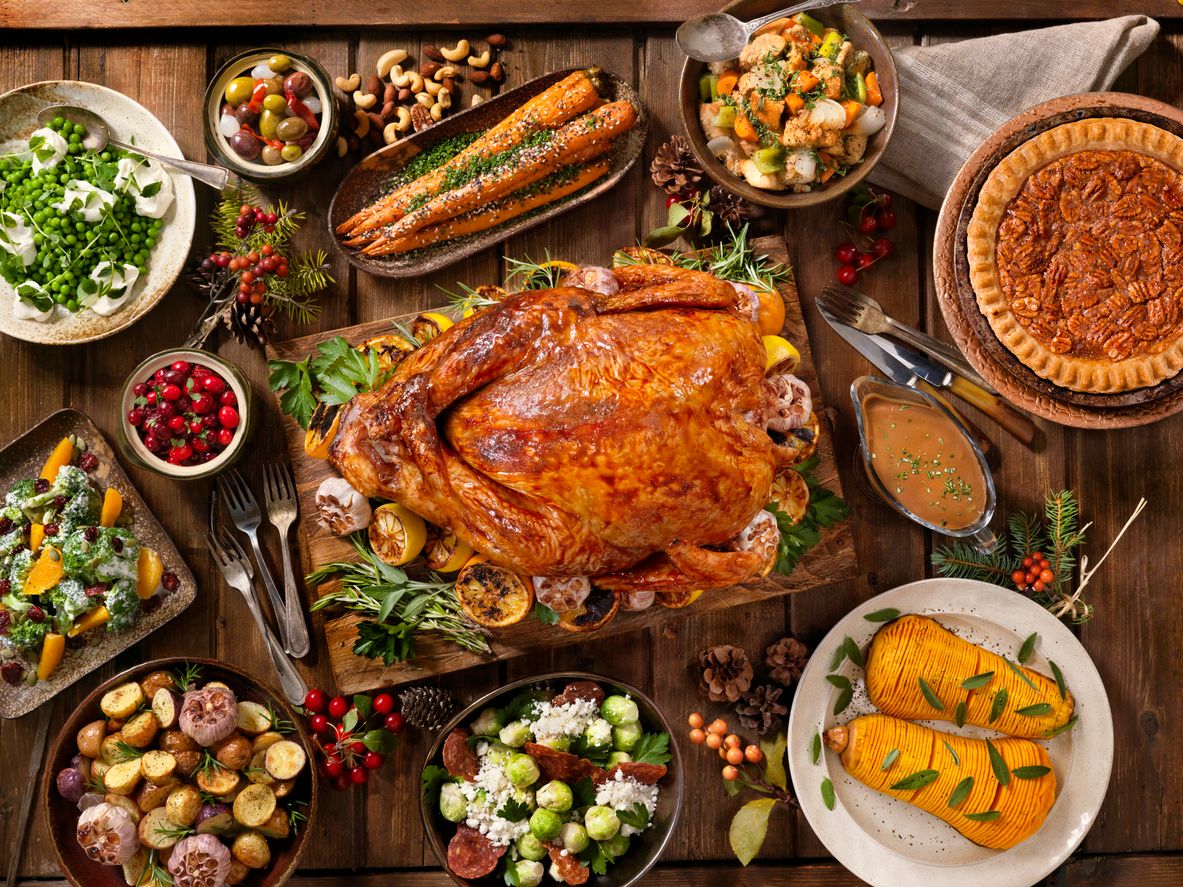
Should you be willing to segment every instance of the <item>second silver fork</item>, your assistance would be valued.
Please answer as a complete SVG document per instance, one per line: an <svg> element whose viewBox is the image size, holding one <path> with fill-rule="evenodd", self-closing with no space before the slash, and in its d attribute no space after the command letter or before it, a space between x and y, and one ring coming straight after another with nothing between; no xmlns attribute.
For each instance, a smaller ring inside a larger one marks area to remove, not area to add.
<svg viewBox="0 0 1183 887"><path fill-rule="evenodd" d="M289 653L298 658L305 656L310 650L310 640L303 612L303 605L292 567L288 532L297 514L298 509L295 486L290 471L284 462L264 465L264 501L268 519L278 532L280 539L283 564L288 646Z"/></svg>

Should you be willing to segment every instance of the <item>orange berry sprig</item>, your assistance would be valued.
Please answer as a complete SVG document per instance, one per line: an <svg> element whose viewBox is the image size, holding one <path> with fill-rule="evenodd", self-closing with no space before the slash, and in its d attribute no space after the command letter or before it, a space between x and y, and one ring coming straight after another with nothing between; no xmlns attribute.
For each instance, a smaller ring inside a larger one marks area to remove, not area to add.
<svg viewBox="0 0 1183 887"><path fill-rule="evenodd" d="M728 723L723 718L717 718L707 726L704 715L697 711L690 714L688 718L690 741L696 745L705 745L708 749L716 750L725 763L720 774L726 782L737 783L772 796L786 803L795 805L796 801L790 793L771 784L764 778L762 769L758 765L764 761L764 751L756 744L750 743L746 745L742 737L730 731Z"/></svg>

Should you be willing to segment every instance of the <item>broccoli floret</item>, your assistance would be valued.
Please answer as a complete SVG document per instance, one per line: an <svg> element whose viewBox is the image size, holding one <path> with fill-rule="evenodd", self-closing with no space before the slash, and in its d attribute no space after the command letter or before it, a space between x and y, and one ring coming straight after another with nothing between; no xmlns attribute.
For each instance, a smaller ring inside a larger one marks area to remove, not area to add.
<svg viewBox="0 0 1183 887"><path fill-rule="evenodd" d="M22 508L32 521L43 522L49 506L59 496L69 500L90 487L90 481L85 472L73 465L65 465L60 468L54 481L44 493L35 493L25 499Z"/></svg>
<svg viewBox="0 0 1183 887"><path fill-rule="evenodd" d="M32 602L15 593L10 593L0 598L0 606L10 611L18 616L22 616L30 610L33 606Z"/></svg>
<svg viewBox="0 0 1183 887"><path fill-rule="evenodd" d="M11 643L15 646L27 651L40 649L46 635L50 628L50 624L45 621L38 623L26 618L9 627L8 637Z"/></svg>
<svg viewBox="0 0 1183 887"><path fill-rule="evenodd" d="M33 565L34 555L32 551L26 548L16 552L13 556L8 567L6 578L11 582L10 590L15 594L23 593L24 584Z"/></svg>
<svg viewBox="0 0 1183 887"><path fill-rule="evenodd" d="M126 579L122 579L115 582L104 595L104 603L111 615L107 623L107 631L121 631L130 627L134 622L138 613L140 603L133 581Z"/></svg>
<svg viewBox="0 0 1183 887"><path fill-rule="evenodd" d="M27 478L16 482L5 496L6 515L9 509L14 509L23 513L26 503L35 496L35 479Z"/></svg>
<svg viewBox="0 0 1183 887"><path fill-rule="evenodd" d="M83 584L75 579L64 579L46 595L46 602L55 609L54 621L58 631L63 634L71 627L77 618L95 608L98 602L96 598L89 597Z"/></svg>
<svg viewBox="0 0 1183 887"><path fill-rule="evenodd" d="M84 530L75 530L62 542L63 567L66 575L78 579L85 584L135 578L140 544L130 531L119 528L97 528L97 538L92 543L86 540Z"/></svg>
<svg viewBox="0 0 1183 887"><path fill-rule="evenodd" d="M54 518L59 525L61 533L69 533L78 528L97 525L99 521L101 509L101 501L97 492L92 487L87 486L74 495Z"/></svg>
<svg viewBox="0 0 1183 887"><path fill-rule="evenodd" d="M14 527L9 533L0 536L0 558L5 558L22 547L25 543L23 525Z"/></svg>

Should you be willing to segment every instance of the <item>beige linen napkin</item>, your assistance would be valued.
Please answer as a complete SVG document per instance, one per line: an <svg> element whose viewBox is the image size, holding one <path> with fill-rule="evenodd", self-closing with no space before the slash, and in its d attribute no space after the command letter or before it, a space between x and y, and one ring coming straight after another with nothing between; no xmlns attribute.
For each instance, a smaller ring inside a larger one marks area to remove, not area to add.
<svg viewBox="0 0 1183 887"><path fill-rule="evenodd" d="M1077 23L931 46L911 46L893 51L900 83L900 108L890 144L869 179L931 208L939 208L956 175L969 155L1003 123L1027 108L1059 96L1107 89L1130 62L1144 51L1159 31L1158 23L1144 15L1132 15L1101 21Z"/></svg>

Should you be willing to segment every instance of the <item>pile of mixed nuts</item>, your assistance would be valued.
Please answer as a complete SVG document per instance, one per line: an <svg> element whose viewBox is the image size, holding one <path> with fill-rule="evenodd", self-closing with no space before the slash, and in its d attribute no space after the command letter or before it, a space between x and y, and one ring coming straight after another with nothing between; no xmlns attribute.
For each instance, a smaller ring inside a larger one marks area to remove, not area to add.
<svg viewBox="0 0 1183 887"><path fill-rule="evenodd" d="M390 49L377 59L374 72L363 82L360 73L335 78L335 85L352 105L351 133L337 137L337 153L339 157L361 150L365 153L396 141L412 130L418 132L441 120L458 99L462 67L469 82L478 86L494 87L505 80L504 66L497 56L509 44L505 34L493 33L484 38L485 47L478 52L478 45L462 38L451 47L424 46L419 68L406 64L411 57L406 49ZM483 96L474 93L470 102L474 106L483 101Z"/></svg>

